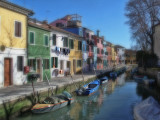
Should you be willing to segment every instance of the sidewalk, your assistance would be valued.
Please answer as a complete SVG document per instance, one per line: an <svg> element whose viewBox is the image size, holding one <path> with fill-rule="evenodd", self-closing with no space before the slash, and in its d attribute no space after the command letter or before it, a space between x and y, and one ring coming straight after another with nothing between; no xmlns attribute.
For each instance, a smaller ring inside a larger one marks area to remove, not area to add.
<svg viewBox="0 0 160 120"><path fill-rule="evenodd" d="M6 87L4 88L0 88L0 104L2 104L4 102L12 101L16 100L20 98L25 98L23 97L28 96L32 94L33 93L32 84L30 83L27 84L18 86L13 85L15 86ZM60 77L54 78L51 80L50 81L51 87L52 85L55 90L56 86L61 87L67 84L70 84L74 82L78 82L83 80L82 75L74 75L73 78L73 82L70 76L64 77ZM34 83L35 92L36 91L42 92L44 91L48 91L49 86L47 81L42 82ZM95 74L91 73L93 74L85 75L84 76L85 80L87 80L87 79L95 77Z"/></svg>

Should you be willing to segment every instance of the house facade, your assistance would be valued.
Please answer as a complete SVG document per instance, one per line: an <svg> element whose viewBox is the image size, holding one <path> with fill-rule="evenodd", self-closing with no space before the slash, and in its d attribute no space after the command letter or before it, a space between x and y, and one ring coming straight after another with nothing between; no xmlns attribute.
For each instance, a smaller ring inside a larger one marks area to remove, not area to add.
<svg viewBox="0 0 160 120"><path fill-rule="evenodd" d="M119 45L117 45L116 44L115 49L117 53L117 57L119 58L118 62L119 60L119 64L125 64L125 48Z"/></svg>
<svg viewBox="0 0 160 120"><path fill-rule="evenodd" d="M111 67L112 63L112 56L111 43L109 42L107 42L107 59L108 67Z"/></svg>
<svg viewBox="0 0 160 120"><path fill-rule="evenodd" d="M32 15L33 13L32 11L22 7L6 1L1 0L0 3L0 69L0 87L8 86L13 85L21 85L27 82L26 75L24 72L24 66L28 65L27 64L27 54L26 50L27 42L27 22L28 16Z"/></svg>
<svg viewBox="0 0 160 120"><path fill-rule="evenodd" d="M103 69L103 52L104 54L103 47L103 40L100 36L99 38L99 33L96 33L98 34L94 36L95 45L97 46L97 62L96 69L101 70Z"/></svg>
<svg viewBox="0 0 160 120"><path fill-rule="evenodd" d="M157 24L155 27L154 40L154 52L158 57L159 61L158 59L158 64L160 67L160 48L159 50L160 46L160 34L159 36L160 32L160 24Z"/></svg>
<svg viewBox="0 0 160 120"><path fill-rule="evenodd" d="M51 78L50 69L50 30L48 26L45 22L41 22L36 20L30 19L28 23L28 67L29 65L30 73L28 74L35 73L36 73L40 75L40 78L37 80L40 81L47 80L47 78L49 79Z"/></svg>
<svg viewBox="0 0 160 120"><path fill-rule="evenodd" d="M82 49L79 44L82 44L79 38L81 38L77 35L59 28L54 26L51 27L52 31L50 36L51 40L50 42L51 48L51 75L52 77L63 76L70 74L68 73L74 74L78 72L78 70L81 70L82 64L82 55L81 53ZM75 54L77 55L74 55Z"/></svg>
<svg viewBox="0 0 160 120"><path fill-rule="evenodd" d="M104 50L103 57L103 69L107 69L108 65L108 64L107 61L108 63L107 58L108 57L107 54L108 54L107 51L107 41L104 40L103 43L103 52Z"/></svg>

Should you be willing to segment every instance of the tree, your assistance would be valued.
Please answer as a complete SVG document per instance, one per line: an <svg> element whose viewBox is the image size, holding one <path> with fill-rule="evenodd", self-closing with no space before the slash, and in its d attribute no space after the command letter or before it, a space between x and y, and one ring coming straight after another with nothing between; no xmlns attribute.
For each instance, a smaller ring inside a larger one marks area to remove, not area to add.
<svg viewBox="0 0 160 120"><path fill-rule="evenodd" d="M154 32L154 26L158 23L160 22L160 0L129 0L127 4L126 5L126 12L125 14L128 19L128 21L126 22L130 27L132 35L132 39L136 41L136 43L140 49L145 50L143 51L147 51L150 50L153 54L154 52L154 36L153 38Z"/></svg>

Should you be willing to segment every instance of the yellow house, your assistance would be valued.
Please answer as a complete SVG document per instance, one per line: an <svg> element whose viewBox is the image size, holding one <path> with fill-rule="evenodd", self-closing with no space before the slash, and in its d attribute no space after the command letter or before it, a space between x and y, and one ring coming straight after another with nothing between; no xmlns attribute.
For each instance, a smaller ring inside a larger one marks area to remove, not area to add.
<svg viewBox="0 0 160 120"><path fill-rule="evenodd" d="M116 58L116 54L113 43L111 47L112 55L112 65L115 65Z"/></svg>
<svg viewBox="0 0 160 120"><path fill-rule="evenodd" d="M75 36L74 43L74 49L71 49L70 52L69 59L71 63L71 71L70 69L71 74L75 74L76 73L81 72L82 68L83 61L82 60L82 42L80 38L79 37L78 35L76 38Z"/></svg>
<svg viewBox="0 0 160 120"><path fill-rule="evenodd" d="M33 14L33 12L32 11L14 4L7 1L1 0L0 1L0 69L0 87L12 85L17 85L22 84L26 82L26 75L24 75L23 66L27 65L26 64L26 58L27 56L26 51L27 35L26 37L27 31L27 22L28 16Z"/></svg>

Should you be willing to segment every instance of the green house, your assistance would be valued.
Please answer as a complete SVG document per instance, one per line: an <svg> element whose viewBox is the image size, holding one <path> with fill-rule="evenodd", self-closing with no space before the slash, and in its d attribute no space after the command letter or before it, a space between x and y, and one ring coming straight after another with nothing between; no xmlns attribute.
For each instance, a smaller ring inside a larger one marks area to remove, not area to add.
<svg viewBox="0 0 160 120"><path fill-rule="evenodd" d="M47 80L47 78L49 79L51 78L50 71L50 30L48 26L48 25L43 22L38 21L36 20L30 19L28 23L28 51L27 49L28 55L28 65L30 70L29 74L33 74L35 73L40 75L40 78L37 80L40 81Z"/></svg>

